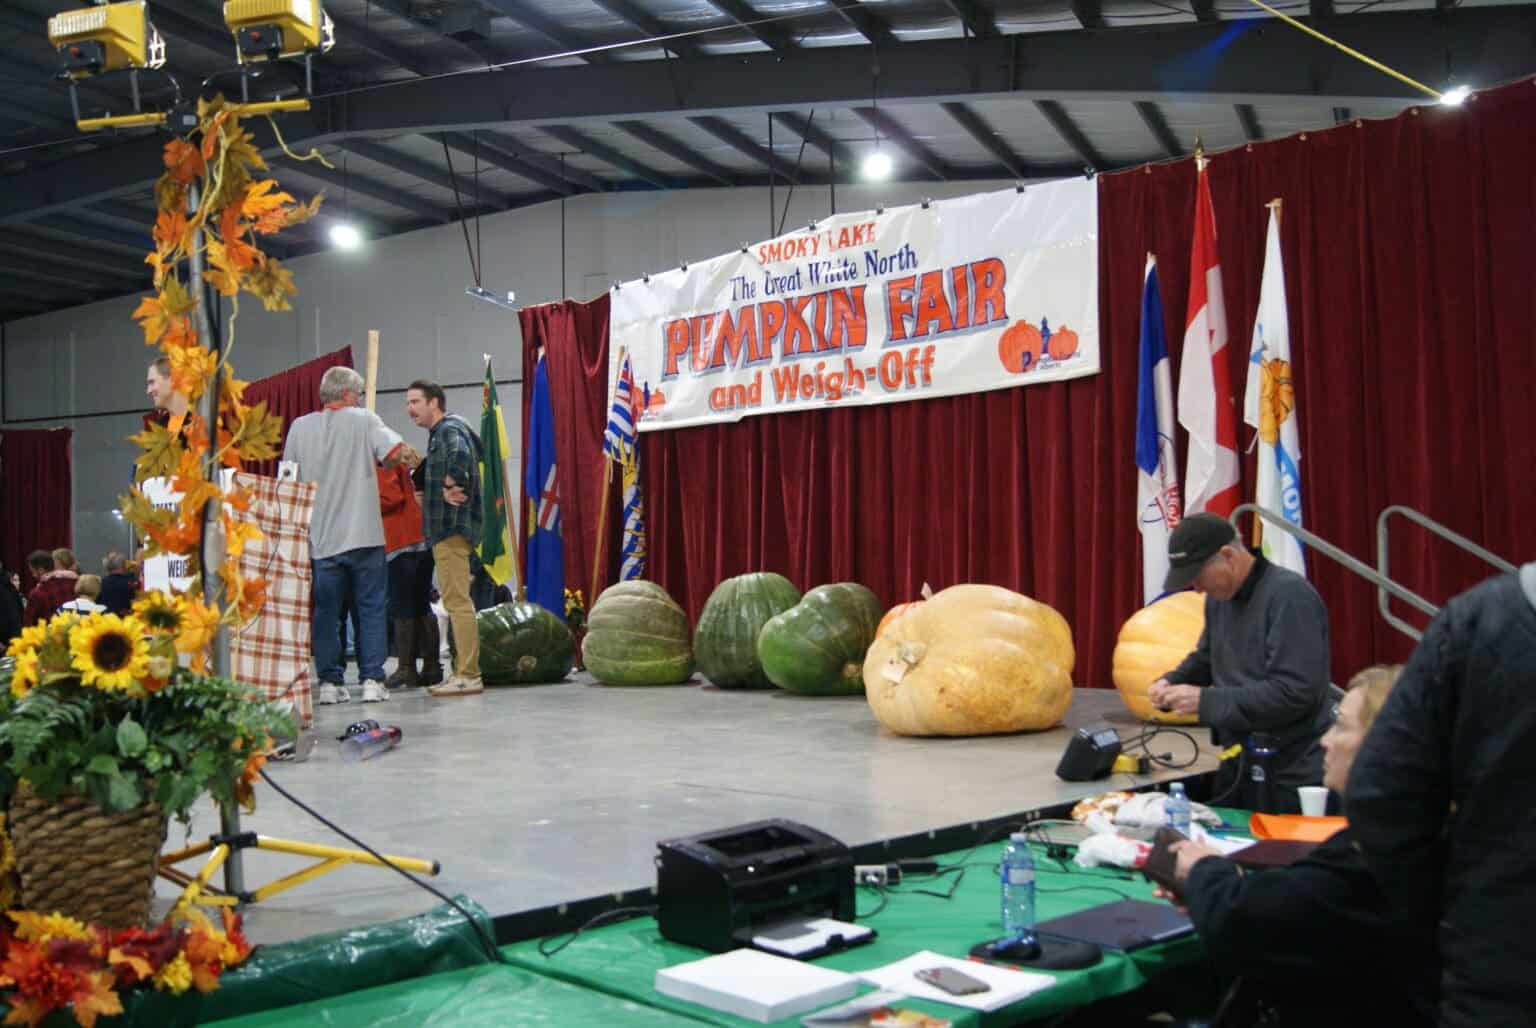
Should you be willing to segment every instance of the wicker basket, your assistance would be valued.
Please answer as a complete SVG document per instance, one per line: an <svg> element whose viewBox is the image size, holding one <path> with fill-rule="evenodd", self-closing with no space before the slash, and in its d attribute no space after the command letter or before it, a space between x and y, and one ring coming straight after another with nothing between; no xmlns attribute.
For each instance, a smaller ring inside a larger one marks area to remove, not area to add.
<svg viewBox="0 0 1536 1028"><path fill-rule="evenodd" d="M108 814L86 797L67 793L54 802L41 798L23 781L12 796L8 822L20 883L19 908L40 913L58 912L83 921L117 929L148 924L159 855L166 836L167 816L152 802L121 814Z"/></svg>

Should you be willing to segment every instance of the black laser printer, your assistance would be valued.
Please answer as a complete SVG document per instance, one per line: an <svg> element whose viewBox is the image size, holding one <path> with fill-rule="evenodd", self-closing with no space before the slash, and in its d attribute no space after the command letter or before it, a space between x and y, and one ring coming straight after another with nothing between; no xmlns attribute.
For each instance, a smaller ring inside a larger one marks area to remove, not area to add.
<svg viewBox="0 0 1536 1028"><path fill-rule="evenodd" d="M658 842L658 924L663 937L718 953L748 945L756 928L792 918L827 918L852 922L856 910L852 857L844 843L805 825L780 818Z"/></svg>

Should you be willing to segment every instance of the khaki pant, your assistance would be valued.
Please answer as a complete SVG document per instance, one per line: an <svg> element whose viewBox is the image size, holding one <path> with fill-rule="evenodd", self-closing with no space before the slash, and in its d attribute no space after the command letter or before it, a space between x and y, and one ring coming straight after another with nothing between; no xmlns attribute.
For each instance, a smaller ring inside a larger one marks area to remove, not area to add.
<svg viewBox="0 0 1536 1028"><path fill-rule="evenodd" d="M480 677L478 632L475 609L470 597L470 585L471 577L469 559L471 545L463 536L455 534L433 545L432 549L444 607L448 613L453 630L456 657L454 671L464 679L476 679Z"/></svg>

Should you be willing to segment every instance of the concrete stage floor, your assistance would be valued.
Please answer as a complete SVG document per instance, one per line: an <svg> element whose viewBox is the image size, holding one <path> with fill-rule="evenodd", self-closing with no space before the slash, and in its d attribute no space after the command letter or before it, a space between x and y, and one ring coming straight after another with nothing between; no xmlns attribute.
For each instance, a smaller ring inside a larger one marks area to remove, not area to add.
<svg viewBox="0 0 1536 1028"><path fill-rule="evenodd" d="M653 689L606 689L582 674L557 685L487 689L482 696L434 700L419 691L393 693L388 703L316 707L317 750L307 763L269 765L277 782L381 852L440 860L443 872L432 882L447 894L465 893L497 915L653 884L655 841L768 817L797 819L853 845L1037 808L1113 789L1210 771L1217 761L1204 730L1196 731L1202 759L1190 770L1075 784L1056 780L1053 771L1074 727L1108 716L1128 738L1136 725L1113 690L1077 690L1064 725L1045 733L956 739L904 739L882 732L862 698L810 699L776 691L732 692L701 684ZM389 869L350 866L248 908L247 931L256 942L273 942L415 914L439 902ZM259 809L241 825L260 834L342 846L349 845L263 784L257 786ZM342 764L335 738L350 722L368 717L403 728L400 748L360 764ZM246 886L248 890L302 866L299 858L246 850ZM212 805L197 812L190 839L200 840L218 828ZM1186 760L1190 749L1184 740L1168 736L1158 750ZM173 821L167 848L182 846L183 833ZM168 899L176 889L162 879L157 890Z"/></svg>

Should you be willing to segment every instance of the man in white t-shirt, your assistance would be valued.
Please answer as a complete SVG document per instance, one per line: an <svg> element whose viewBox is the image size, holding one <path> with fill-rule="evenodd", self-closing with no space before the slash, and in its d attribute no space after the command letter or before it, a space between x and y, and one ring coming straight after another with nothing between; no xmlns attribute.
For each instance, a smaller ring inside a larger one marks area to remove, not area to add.
<svg viewBox="0 0 1536 1028"><path fill-rule="evenodd" d="M289 429L282 459L297 463L299 480L317 483L310 535L313 572L312 650L321 684L318 704L327 705L351 700L344 684L344 664L339 628L341 612L350 599L360 616L356 651L364 703L388 700L383 663L387 651L386 600L388 590L383 528L378 497L376 467L396 464L403 440L374 413L361 407L364 379L352 368L334 367L324 372L319 391L323 409L294 420Z"/></svg>

